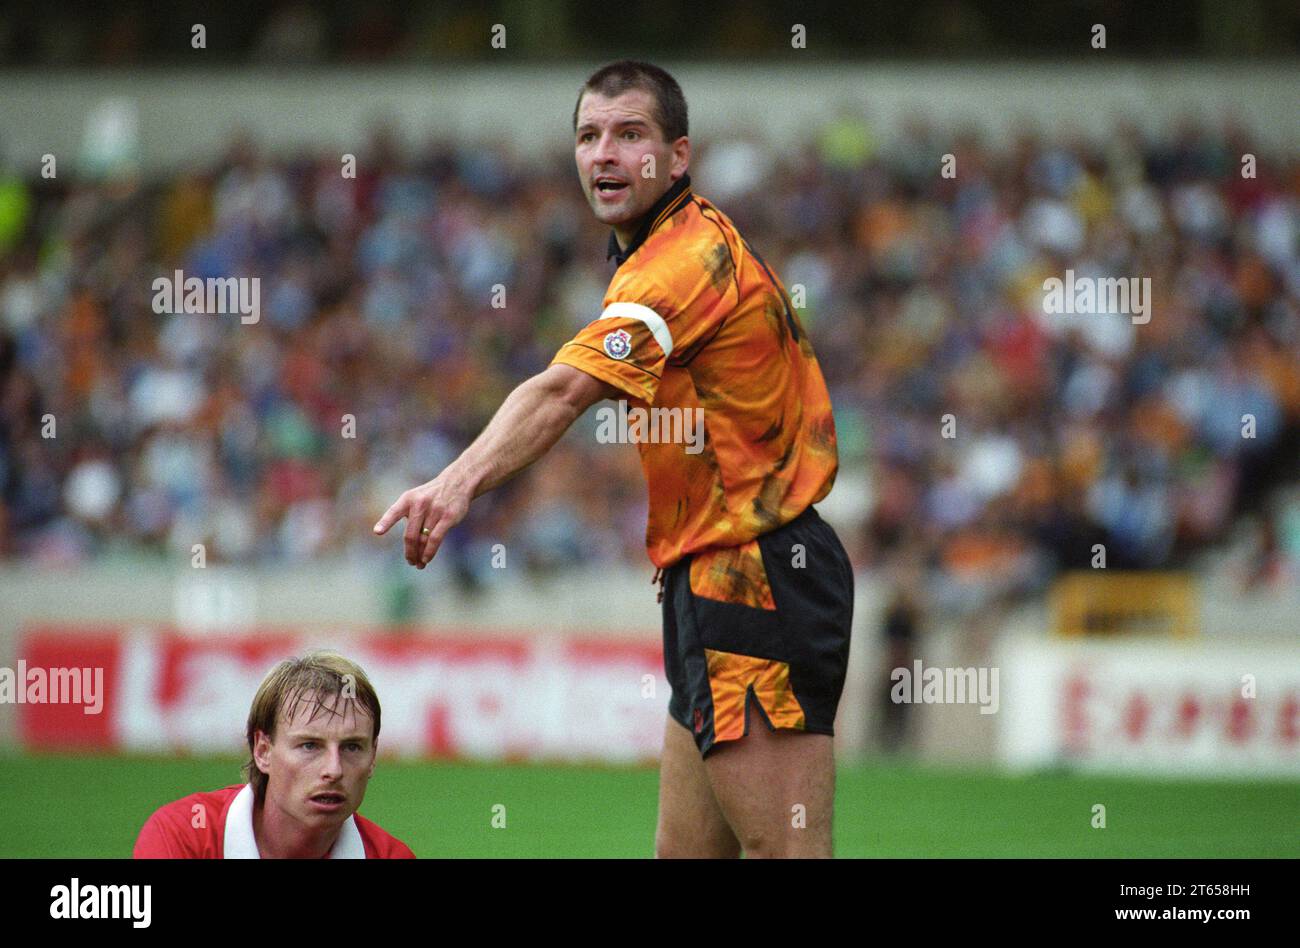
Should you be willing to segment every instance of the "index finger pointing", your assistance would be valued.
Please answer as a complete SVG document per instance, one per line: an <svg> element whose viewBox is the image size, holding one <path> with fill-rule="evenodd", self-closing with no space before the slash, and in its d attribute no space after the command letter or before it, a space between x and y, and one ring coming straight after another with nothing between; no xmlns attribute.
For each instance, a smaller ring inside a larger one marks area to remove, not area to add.
<svg viewBox="0 0 1300 948"><path fill-rule="evenodd" d="M378 535L384 535L392 525L405 516L405 511L400 501L391 506L374 526L373 531Z"/></svg>

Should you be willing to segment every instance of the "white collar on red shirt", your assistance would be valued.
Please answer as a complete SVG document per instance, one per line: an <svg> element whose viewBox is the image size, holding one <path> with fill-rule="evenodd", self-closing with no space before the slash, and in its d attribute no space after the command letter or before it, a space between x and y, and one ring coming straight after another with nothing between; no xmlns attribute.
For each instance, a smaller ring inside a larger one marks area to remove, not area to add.
<svg viewBox="0 0 1300 948"><path fill-rule="evenodd" d="M233 800L227 813L224 831L223 851L225 859L261 859L256 843L253 825L254 795L252 785L248 784L243 787ZM350 816L341 828L339 836L329 854L330 859L366 859L364 845L354 816Z"/></svg>

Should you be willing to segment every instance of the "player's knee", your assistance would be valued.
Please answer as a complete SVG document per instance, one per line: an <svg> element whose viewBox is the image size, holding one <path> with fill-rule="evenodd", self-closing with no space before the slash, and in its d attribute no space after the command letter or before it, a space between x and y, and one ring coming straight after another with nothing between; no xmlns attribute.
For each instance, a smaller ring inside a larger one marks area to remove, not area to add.
<svg viewBox="0 0 1300 948"><path fill-rule="evenodd" d="M754 859L775 858L788 858L791 854L784 840L772 834L757 832L742 835L741 842L742 848L746 858Z"/></svg>
<svg viewBox="0 0 1300 948"><path fill-rule="evenodd" d="M765 828L740 834L741 844L746 858L831 858L831 848L828 835L806 829Z"/></svg>
<svg viewBox="0 0 1300 948"><path fill-rule="evenodd" d="M656 832L655 845L655 859L703 859L736 858L740 855L740 848L733 840L712 839L706 836L680 834L662 831Z"/></svg>
<svg viewBox="0 0 1300 948"><path fill-rule="evenodd" d="M765 822L754 821L752 825L744 827L737 835L746 858L781 858L787 855L788 846L783 834L779 829Z"/></svg>

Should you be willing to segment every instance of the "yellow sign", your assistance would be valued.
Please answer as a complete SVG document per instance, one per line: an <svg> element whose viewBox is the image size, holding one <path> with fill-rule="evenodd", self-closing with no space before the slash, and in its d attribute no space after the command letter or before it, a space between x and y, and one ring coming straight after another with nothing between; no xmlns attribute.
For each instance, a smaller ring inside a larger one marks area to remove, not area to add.
<svg viewBox="0 0 1300 948"><path fill-rule="evenodd" d="M1179 572L1114 572L1099 570L1066 573L1056 582L1051 595L1055 634L1065 637L1148 635L1191 637L1199 632L1195 582L1191 574Z"/></svg>

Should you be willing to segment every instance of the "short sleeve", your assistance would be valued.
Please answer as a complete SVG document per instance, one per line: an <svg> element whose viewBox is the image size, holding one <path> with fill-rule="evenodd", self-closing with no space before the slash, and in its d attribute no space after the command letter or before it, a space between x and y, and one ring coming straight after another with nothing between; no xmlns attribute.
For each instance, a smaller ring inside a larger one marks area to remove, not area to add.
<svg viewBox="0 0 1300 948"><path fill-rule="evenodd" d="M701 267L697 278L669 282L641 272L617 273L606 295L603 311L558 351L552 363L564 363L592 375L649 404L654 403L662 375L672 355L690 349L714 332L725 308L703 292L711 288L707 276Z"/></svg>

